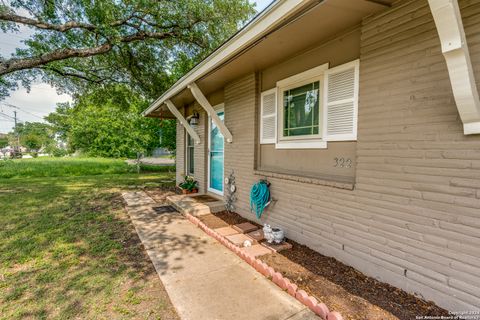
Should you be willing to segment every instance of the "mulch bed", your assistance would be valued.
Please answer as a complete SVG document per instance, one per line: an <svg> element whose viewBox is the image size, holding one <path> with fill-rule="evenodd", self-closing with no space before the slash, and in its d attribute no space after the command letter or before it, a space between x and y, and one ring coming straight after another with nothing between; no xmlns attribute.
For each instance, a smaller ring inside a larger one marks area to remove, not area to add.
<svg viewBox="0 0 480 320"><path fill-rule="evenodd" d="M325 256L305 246L289 240L292 245L292 249L259 257L263 261L288 278L308 293L327 305L331 310L340 312L346 320L400 319L405 320L414 319L418 316L448 316L449 312L437 306L432 302L428 302L397 288L369 277L333 258ZM199 218L212 229L249 221L235 213L225 211L201 217Z"/></svg>

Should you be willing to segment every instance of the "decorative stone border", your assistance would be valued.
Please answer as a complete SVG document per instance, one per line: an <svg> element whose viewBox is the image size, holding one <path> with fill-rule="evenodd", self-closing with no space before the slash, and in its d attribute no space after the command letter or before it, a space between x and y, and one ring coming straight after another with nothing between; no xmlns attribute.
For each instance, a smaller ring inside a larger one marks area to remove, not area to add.
<svg viewBox="0 0 480 320"><path fill-rule="evenodd" d="M292 282L267 264L247 253L239 247L232 243L226 238L214 230L210 228L196 217L188 213L184 214L188 220L209 235L214 238L236 254L253 267L260 273L274 282L278 286L310 309L324 320L344 320L340 313L336 312L331 312L325 304L320 302L314 297L309 295L303 290L299 290L297 285Z"/></svg>

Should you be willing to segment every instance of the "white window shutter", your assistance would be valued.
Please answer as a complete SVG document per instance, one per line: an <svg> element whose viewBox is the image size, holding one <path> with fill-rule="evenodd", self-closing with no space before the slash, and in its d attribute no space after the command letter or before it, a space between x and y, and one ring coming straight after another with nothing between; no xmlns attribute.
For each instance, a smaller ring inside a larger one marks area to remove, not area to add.
<svg viewBox="0 0 480 320"><path fill-rule="evenodd" d="M260 144L272 144L276 143L276 123L277 101L276 88L268 90L261 93L261 99L260 122Z"/></svg>
<svg viewBox="0 0 480 320"><path fill-rule="evenodd" d="M325 118L323 139L326 141L357 141L358 100L359 76L359 59L345 64L341 65L328 70L324 73L324 120Z"/></svg>

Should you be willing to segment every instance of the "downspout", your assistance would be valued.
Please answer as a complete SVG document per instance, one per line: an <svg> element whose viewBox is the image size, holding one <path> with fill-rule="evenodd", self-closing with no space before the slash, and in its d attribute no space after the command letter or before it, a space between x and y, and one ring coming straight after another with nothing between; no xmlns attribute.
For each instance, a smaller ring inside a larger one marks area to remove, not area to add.
<svg viewBox="0 0 480 320"><path fill-rule="evenodd" d="M476 134L480 134L480 101L467 44L460 11L457 0L428 0L429 6L433 16L438 34L440 39L442 52L444 56L447 66L453 93L459 114L463 124L465 135Z"/></svg>

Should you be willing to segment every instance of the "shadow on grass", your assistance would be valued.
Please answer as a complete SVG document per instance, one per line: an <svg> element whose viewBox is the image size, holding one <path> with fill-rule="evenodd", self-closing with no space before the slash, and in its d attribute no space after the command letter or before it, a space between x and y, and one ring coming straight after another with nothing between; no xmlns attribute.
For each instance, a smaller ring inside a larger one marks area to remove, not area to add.
<svg viewBox="0 0 480 320"><path fill-rule="evenodd" d="M4 182L0 183L0 253L0 319L23 318L53 318L68 319L76 317L85 318L95 317L99 314L106 318L117 313L112 309L133 310L132 303L121 300L119 290L129 284L143 286L156 273L134 229L125 213L122 200L117 189L113 188L133 186L159 180L159 176L112 175L99 177L81 177L60 179L46 178Z"/></svg>

